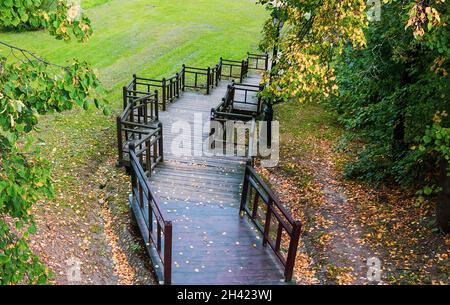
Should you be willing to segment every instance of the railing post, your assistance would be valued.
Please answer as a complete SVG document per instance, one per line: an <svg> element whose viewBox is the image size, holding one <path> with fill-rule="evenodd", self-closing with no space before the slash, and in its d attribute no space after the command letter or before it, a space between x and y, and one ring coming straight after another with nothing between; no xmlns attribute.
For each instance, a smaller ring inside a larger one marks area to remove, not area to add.
<svg viewBox="0 0 450 305"><path fill-rule="evenodd" d="M243 185L241 199L240 211L241 217L243 217L245 212L245 207L247 203L248 192L249 184L248 178L249 174L249 171L248 167L251 166L248 161L245 168Z"/></svg>
<svg viewBox="0 0 450 305"><path fill-rule="evenodd" d="M210 93L210 87L211 81L210 83L211 73L211 69L209 66L207 69L207 90L206 94L209 95Z"/></svg>
<svg viewBox="0 0 450 305"><path fill-rule="evenodd" d="M133 95L135 97L137 97L137 75L135 74L133 74L133 92L134 90Z"/></svg>
<svg viewBox="0 0 450 305"><path fill-rule="evenodd" d="M185 75L186 75L185 71L186 67L184 63L182 66L182 90L184 93L185 89Z"/></svg>
<svg viewBox="0 0 450 305"><path fill-rule="evenodd" d="M245 70L245 62L246 61L242 60L241 65L241 70L240 79L240 83L244 82L243 81Z"/></svg>
<svg viewBox="0 0 450 305"><path fill-rule="evenodd" d="M159 120L159 102L158 104L159 95L158 90L156 90L154 91L155 97L155 114L156 120Z"/></svg>
<svg viewBox="0 0 450 305"><path fill-rule="evenodd" d="M164 153L163 131L163 125L160 121L160 123L158 123L158 127L160 130L159 148L159 154L161 158L161 162L164 162Z"/></svg>
<svg viewBox="0 0 450 305"><path fill-rule="evenodd" d="M292 280L294 267L295 266L295 262L300 235L301 231L301 222L299 221L294 221L293 225L292 234L286 261L285 272L285 281L288 282Z"/></svg>
<svg viewBox="0 0 450 305"><path fill-rule="evenodd" d="M176 97L179 98L180 96L180 89L179 91L180 86L180 82L179 73L176 73Z"/></svg>
<svg viewBox="0 0 450 305"><path fill-rule="evenodd" d="M263 237L263 246L267 246L268 241L269 237L270 226L272 213L272 208L273 202L271 198L269 198L269 202L267 206L267 212L265 222Z"/></svg>
<svg viewBox="0 0 450 305"><path fill-rule="evenodd" d="M166 223L165 221L164 240L164 284L169 286L172 282L171 278L172 274L172 222L168 221Z"/></svg>
<svg viewBox="0 0 450 305"><path fill-rule="evenodd" d="M119 165L122 165L123 161L123 150L122 131L122 125L120 116L119 115L116 119L117 125L117 137L118 147Z"/></svg>
<svg viewBox="0 0 450 305"><path fill-rule="evenodd" d="M131 178L132 190L132 194L134 197L134 191L137 186L137 178L134 171L133 166L132 167L133 160L131 156L131 152L133 152L135 155L136 150L135 143L131 142L129 145L129 151L130 169Z"/></svg>
<svg viewBox="0 0 450 305"><path fill-rule="evenodd" d="M216 88L219 84L220 80L220 76L219 72L220 74L220 68L218 64L216 67Z"/></svg>
<svg viewBox="0 0 450 305"><path fill-rule="evenodd" d="M163 111L166 111L166 80L164 77L162 80L162 99L163 107Z"/></svg>
<svg viewBox="0 0 450 305"><path fill-rule="evenodd" d="M266 52L265 57L265 70L267 71L269 67L269 56Z"/></svg>
<svg viewBox="0 0 450 305"><path fill-rule="evenodd" d="M173 78L170 78L169 91L169 99L170 103L172 103L174 96L173 80Z"/></svg>
<svg viewBox="0 0 450 305"><path fill-rule="evenodd" d="M127 88L124 85L123 90L123 109L125 110L128 104L127 98L128 92Z"/></svg>

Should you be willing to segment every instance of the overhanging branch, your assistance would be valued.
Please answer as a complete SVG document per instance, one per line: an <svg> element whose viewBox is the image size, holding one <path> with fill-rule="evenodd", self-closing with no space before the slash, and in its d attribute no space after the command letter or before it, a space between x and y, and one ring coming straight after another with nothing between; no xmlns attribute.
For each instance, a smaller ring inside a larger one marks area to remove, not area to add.
<svg viewBox="0 0 450 305"><path fill-rule="evenodd" d="M49 62L37 56L33 53L25 49L18 47L12 45L2 41L0 41L0 45L7 46L10 50L10 56L11 54L14 56L21 62L26 62L20 58L16 56L14 52L17 51L21 53L22 55L26 60L27 61L32 64L34 60L42 63L46 65L51 66L57 67L63 69L68 69L68 67L67 66L63 66Z"/></svg>

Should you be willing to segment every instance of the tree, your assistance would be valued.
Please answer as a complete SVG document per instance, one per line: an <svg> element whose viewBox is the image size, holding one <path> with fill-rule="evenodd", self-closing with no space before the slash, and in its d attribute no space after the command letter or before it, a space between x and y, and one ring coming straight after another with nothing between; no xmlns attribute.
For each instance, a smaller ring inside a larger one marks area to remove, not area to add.
<svg viewBox="0 0 450 305"><path fill-rule="evenodd" d="M30 133L37 126L40 115L68 110L76 106L87 108L92 104L108 113L109 109L102 99L102 89L97 76L87 63L75 61L67 67L50 63L28 51L0 41L0 45L9 49L10 58L0 58L0 244L0 284L29 283L45 283L49 276L49 271L30 250L27 244L31 234L35 233L36 229L31 207L39 200L53 195L49 163L39 155L39 149ZM55 6L44 6L44 1L34 0L27 1L17 0L7 0L0 4L1 25L3 28L28 29L47 28L50 34L59 39L68 40L75 38L80 41L85 41L92 32L89 21L85 15L72 14L74 9L59 1Z"/></svg>
<svg viewBox="0 0 450 305"><path fill-rule="evenodd" d="M381 9L381 22L367 22L365 1L328 0L316 1L285 0L281 1L260 1L271 10L285 10L288 25L280 40L273 39L273 29L268 21L265 28L266 38L261 46L266 50L278 42L282 52L275 70L271 71L273 82L265 94L272 99L286 101L293 99L304 101L321 101L329 105L338 112L340 120L362 145L357 154L357 160L349 164L346 171L348 176L373 181L392 181L402 185L417 187L422 195L439 194L439 215L448 215L439 221L441 228L447 231L450 212L448 182L450 173L449 160L449 120L448 116L450 85L448 72L450 61L449 3L441 0L428 1L410 0L384 0Z"/></svg>

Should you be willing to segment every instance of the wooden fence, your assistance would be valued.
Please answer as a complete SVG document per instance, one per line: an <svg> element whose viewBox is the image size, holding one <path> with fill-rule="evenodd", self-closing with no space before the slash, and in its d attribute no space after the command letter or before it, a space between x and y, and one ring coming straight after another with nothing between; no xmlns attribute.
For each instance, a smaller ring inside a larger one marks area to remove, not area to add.
<svg viewBox="0 0 450 305"><path fill-rule="evenodd" d="M262 101L258 94L263 90L263 86L259 86L246 84L237 84L233 82L232 84L228 86L226 93L220 104L216 107L211 109L211 120L216 121L236 120L241 121L249 121L259 116L262 110ZM250 93L257 93L252 95L250 99Z"/></svg>
<svg viewBox="0 0 450 305"><path fill-rule="evenodd" d="M128 147L131 142L139 149L139 154L149 175L152 170L163 158L163 140L162 125L158 121L158 92L153 93L155 94L128 99L128 103L123 113L117 117L117 138L119 161L120 165L129 166L130 161Z"/></svg>
<svg viewBox="0 0 450 305"><path fill-rule="evenodd" d="M163 283L167 285L171 284L172 280L172 222L167 220L161 209L161 203L158 196L154 193L148 181L141 158L141 154L134 143L130 143L129 150L131 169L130 167L131 176L132 192L129 201L133 214L137 222L153 264L159 279L162 279Z"/></svg>
<svg viewBox="0 0 450 305"><path fill-rule="evenodd" d="M245 169L240 211L242 216L247 215L263 235L263 246L269 245L285 268L284 275L287 282L292 280L297 252L302 226L300 221L294 220L290 213L284 207L282 203L267 184L258 174L254 168L254 148L256 139L254 133L249 136L248 151L248 160ZM251 132L255 132L254 126Z"/></svg>
<svg viewBox="0 0 450 305"><path fill-rule="evenodd" d="M268 54L261 55L248 53L246 60L239 61L220 58L219 63L213 67L202 68L187 66L183 64L181 70L172 77L159 79L140 77L134 74L132 80L127 86L123 87L123 109L125 109L131 99L144 96L158 92L159 104L163 111L167 110L167 105L173 102L180 97L181 93L187 89L203 91L207 94L210 94L212 88L217 87L222 77L239 80L239 83L243 83L244 78L248 76L249 69L258 70L263 70L268 67ZM261 66L262 61L266 63L264 67Z"/></svg>

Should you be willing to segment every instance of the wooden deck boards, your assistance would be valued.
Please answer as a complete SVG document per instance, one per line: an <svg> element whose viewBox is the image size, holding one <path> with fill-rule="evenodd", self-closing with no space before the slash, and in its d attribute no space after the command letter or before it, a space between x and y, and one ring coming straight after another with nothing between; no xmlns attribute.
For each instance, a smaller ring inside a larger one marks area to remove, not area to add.
<svg viewBox="0 0 450 305"><path fill-rule="evenodd" d="M204 122L209 121L211 108L219 105L229 83L224 81L207 96L200 93L186 92L172 104L168 105L167 111L160 113L160 120L163 124L164 146L164 162L155 169L149 181L162 201L162 208L169 219L173 221L173 255L172 284L283 284L283 271L280 263L271 250L262 246L262 236L247 218L241 218L239 214L240 196L246 158L238 157L208 157L204 156L184 157L176 156L171 147L174 136L171 129L175 122L182 120L192 124L194 120L194 113L201 114ZM196 143L209 137L207 129L193 139ZM258 84L259 75L246 79L246 83ZM196 147L195 151L200 152L202 148Z"/></svg>

